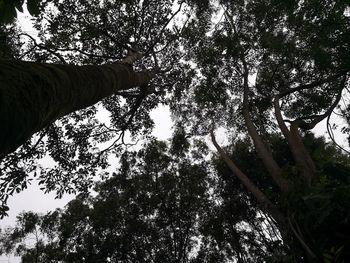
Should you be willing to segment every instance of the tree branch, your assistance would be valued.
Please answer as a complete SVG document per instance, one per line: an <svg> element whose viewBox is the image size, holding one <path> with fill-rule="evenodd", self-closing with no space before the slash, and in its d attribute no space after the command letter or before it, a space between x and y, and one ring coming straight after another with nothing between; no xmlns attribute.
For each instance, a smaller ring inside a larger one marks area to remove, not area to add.
<svg viewBox="0 0 350 263"><path fill-rule="evenodd" d="M350 70L348 69L341 71L338 73L334 75L324 79L307 84L292 88L286 90L280 93L279 94L279 98L281 98L288 95L301 90L313 88L332 81L338 78L347 74Z"/></svg>
<svg viewBox="0 0 350 263"><path fill-rule="evenodd" d="M34 46L39 48L45 50L54 55L64 64L68 64L61 54L57 53L57 52L50 49L44 45L40 44L38 44L34 38L28 34L27 33L23 33L19 35L21 35L26 36L30 38L34 44Z"/></svg>
<svg viewBox="0 0 350 263"><path fill-rule="evenodd" d="M290 216L288 216L288 222L291 229L293 233L303 248L306 252L309 258L312 260L316 259L316 256L310 248L303 239L297 232L293 226L293 225L291 221Z"/></svg>
<svg viewBox="0 0 350 263"><path fill-rule="evenodd" d="M155 46L156 46L160 39L164 31L169 24L172 20L181 10L182 6L184 3L184 1L182 1L179 6L179 7L170 17L166 23L165 23L157 36L150 47L145 51L145 55L146 55L153 51Z"/></svg>
<svg viewBox="0 0 350 263"><path fill-rule="evenodd" d="M314 116L313 120L311 122L307 123L304 121L301 122L299 127L300 127L303 129L309 130L312 129L320 122L331 114L335 108L339 103L341 99L342 95L342 88L340 88L335 100L325 113L322 113L324 114ZM346 81L346 76L344 76L342 81L340 85L341 85L341 87L345 85Z"/></svg>
<svg viewBox="0 0 350 263"><path fill-rule="evenodd" d="M233 173L242 183L250 193L252 193L262 207L262 209L271 214L278 224L284 223L284 217L281 213L272 203L266 195L254 184L244 172L242 172L228 156L225 152L219 145L217 142L213 131L210 132L212 142L221 157Z"/></svg>
<svg viewBox="0 0 350 263"><path fill-rule="evenodd" d="M249 98L248 91L249 93L248 78L249 73L248 68L245 58L242 54L241 58L243 65L243 115L247 129L249 134L253 140L256 149L259 156L263 162L269 173L279 187L283 192L287 192L289 189L289 184L288 180L282 177L282 171L277 163L274 159L271 151L267 148L259 134L252 120L249 110Z"/></svg>
<svg viewBox="0 0 350 263"><path fill-rule="evenodd" d="M330 120L331 114L329 114L327 118L327 131L330 138L336 146L342 150L346 153L350 155L350 151L348 151L343 147L336 142L334 137L334 133L333 132L330 124Z"/></svg>

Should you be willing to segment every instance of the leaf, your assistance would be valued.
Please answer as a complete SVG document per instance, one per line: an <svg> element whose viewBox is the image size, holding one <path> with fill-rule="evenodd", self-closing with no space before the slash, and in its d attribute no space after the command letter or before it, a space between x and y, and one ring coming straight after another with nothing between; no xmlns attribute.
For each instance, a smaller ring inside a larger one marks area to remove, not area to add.
<svg viewBox="0 0 350 263"><path fill-rule="evenodd" d="M39 4L39 0L28 0L27 5L28 10L30 14L34 16L39 14L40 13Z"/></svg>
<svg viewBox="0 0 350 263"><path fill-rule="evenodd" d="M17 16L17 15L16 11L15 6L9 4L2 1L0 1L0 24L7 24L12 23Z"/></svg>

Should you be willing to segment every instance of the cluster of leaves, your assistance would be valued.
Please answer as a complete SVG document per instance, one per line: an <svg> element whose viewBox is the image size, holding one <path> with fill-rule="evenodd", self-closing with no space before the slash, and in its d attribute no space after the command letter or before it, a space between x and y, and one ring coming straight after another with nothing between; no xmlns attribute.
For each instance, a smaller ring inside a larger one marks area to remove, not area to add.
<svg viewBox="0 0 350 263"><path fill-rule="evenodd" d="M17 226L3 231L1 235L1 253L15 253L22 257L22 262L58 262L165 262L227 262L238 258L243 262L255 262L282 250L274 224L270 224L267 216L261 213L247 193L243 193L239 184L228 186L226 179L221 180L209 172L210 164L198 158L203 154L189 149L189 141L179 129L169 148L166 143L153 140L138 152L124 152L119 170L109 180L97 184L95 196L80 196L70 202L64 210L56 210L45 215L40 215L27 211L17 217ZM27 242L33 237L35 242ZM271 231L267 236L265 231Z"/></svg>
<svg viewBox="0 0 350 263"><path fill-rule="evenodd" d="M227 262L234 259L240 262L255 262L259 260L270 262L300 262L302 255L297 255L298 248L285 247L282 243L279 231L271 217L260 210L257 202L220 159L214 158L212 162L203 161L203 157L207 154L206 146L186 136L183 128L177 128L169 147L166 143L154 140L148 143L138 152L125 151L121 159L121 166L111 179L96 184L97 195L81 195L69 203L64 210L58 210L42 215L26 212L18 216L17 226L3 231L1 237L1 253L15 253L21 256L23 261L52 262L60 261L67 262L163 262L167 260L173 262ZM273 189L267 172L258 158L250 141L245 139L237 141L229 150L242 168L249 172L258 186L277 202L282 199L292 213L293 222L300 222L299 228L306 229L314 248L319 250L325 259L338 257L343 259L347 257L348 240L345 234L348 230L350 216L349 195L350 175L349 158L338 151L331 145L327 146L324 141L308 134L305 142L316 161L323 180L310 191L294 192L292 196L282 197ZM276 154L290 171L297 169L293 164L292 157L285 154L288 150L287 146L280 137L271 138ZM35 242L27 242L34 238ZM197 145L196 151L193 145Z"/></svg>

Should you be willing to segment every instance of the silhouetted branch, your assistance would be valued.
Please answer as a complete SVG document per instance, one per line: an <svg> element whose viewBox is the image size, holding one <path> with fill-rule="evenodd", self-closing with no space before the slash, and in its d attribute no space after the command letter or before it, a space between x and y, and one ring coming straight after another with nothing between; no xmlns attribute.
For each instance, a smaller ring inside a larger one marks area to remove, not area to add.
<svg viewBox="0 0 350 263"><path fill-rule="evenodd" d="M34 44L34 46L47 51L57 57L63 64L67 64L66 60L64 59L62 55L56 52L58 50L54 51L53 50L49 48L44 45L40 44L38 44L34 38L28 34L27 33L23 33L19 35L21 35L26 36L30 38Z"/></svg>
<svg viewBox="0 0 350 263"><path fill-rule="evenodd" d="M298 86L293 88L288 89L278 94L279 96L279 98L281 98L288 95L301 90L313 88L333 81L340 77L341 77L347 74L350 70L347 69L340 72L339 73L324 79L307 84Z"/></svg>

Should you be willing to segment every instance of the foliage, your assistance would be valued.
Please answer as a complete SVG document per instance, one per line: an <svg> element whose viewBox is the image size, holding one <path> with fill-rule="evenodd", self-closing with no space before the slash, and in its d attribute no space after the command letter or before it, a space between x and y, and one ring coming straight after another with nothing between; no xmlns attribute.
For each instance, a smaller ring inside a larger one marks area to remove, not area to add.
<svg viewBox="0 0 350 263"><path fill-rule="evenodd" d="M16 17L17 17L17 12L15 11L23 12L23 10L24 0L1 0L0 3L0 24L6 23L5 24L13 22ZM27 0L26 2L26 6L28 10L31 15L38 15L40 11L40 10L39 6L41 1L39 0Z"/></svg>
<svg viewBox="0 0 350 263"><path fill-rule="evenodd" d="M27 212L18 217L18 226L3 235L2 244L3 252L9 252L14 251L24 259L31 255L35 249L40 259L36 262L162 262L166 261L175 262L188 262L199 241L199 225L202 217L210 206L208 187L207 163L203 162L194 162L184 154L189 154L186 148L176 148L182 145L178 143L169 149L165 143L154 140L146 145L140 152L125 152L122 157L120 170L110 179L97 185L96 190L98 194L94 197L79 197L68 204L65 210L60 210L41 216ZM36 241L41 247L28 248L23 245L18 245L23 238L28 236L40 228L40 234L47 237ZM17 232L24 234L17 238ZM178 159L181 154L182 158Z"/></svg>
<svg viewBox="0 0 350 263"><path fill-rule="evenodd" d="M171 20L177 13L172 10L172 1L144 1L141 6L137 0L127 4L121 1L106 1L100 4L101 1L54 1L44 5L34 26L39 32L40 43L26 32L20 33L21 37L30 40L20 58L40 61L61 63L92 64L110 63L123 58L127 50L135 49L146 54L144 59L134 66L136 71L146 68L166 68L164 74L155 79L149 88L155 91L144 99L139 88L127 93L117 94L91 107L64 118L37 134L16 153L8 155L3 159L0 174L2 183L1 188L1 201L5 206L8 196L21 188L17 186L27 184L31 173L36 172L37 178L45 191L56 191L59 198L65 192L86 192L91 188L94 177L109 175L105 171L110 165L109 156L120 156L123 148L129 144L123 139L130 134L134 141L148 136L154 124L148 113L165 100L166 91L176 82L180 66L174 63L180 56L174 31L167 27ZM52 167L44 167L35 161L46 155L58 165ZM97 116L104 110L108 120L100 120ZM14 182L11 177L17 178Z"/></svg>
<svg viewBox="0 0 350 263"><path fill-rule="evenodd" d="M155 255L179 260L179 254L170 254L170 246L179 233L169 225L174 218L180 230L187 221L190 230L186 236L200 238L197 256L192 262L224 262L232 258L242 262L255 262L259 259L290 262L331 260L346 261L349 257L349 238L342 234L349 229L349 156L311 134L310 130L323 120L329 119L336 109L348 120L349 105L340 103L348 94L350 63L350 35L349 4L345 1L314 0L310 1L227 1L88 1L55 1L43 6L35 21L35 27L39 32L39 41L24 32L29 41L23 48L24 52L20 58L44 62L82 64L103 64L122 59L127 51L141 51L145 56L134 66L134 70L161 69L150 85L153 93L140 100L140 90L115 95L90 108L71 114L42 131L16 153L3 160L4 168L1 172L3 209L9 195L26 186L30 172L40 171L37 176L45 191L57 190L59 197L65 192L88 192L95 176L108 177L112 158L120 158L120 170L97 188L98 196L86 200L79 198L58 214L58 223L73 228L55 231L61 242L60 249L68 251L79 243L84 248L71 255L73 261L77 258L100 256L94 249L99 245L105 259L126 256L148 259ZM160 104L168 104L176 125L175 134L170 149L163 143L154 141L150 135L153 123L148 114ZM207 162L206 135L216 129L225 130L229 145L220 154L220 158L213 159L215 169L210 170ZM141 152L124 152L126 130L133 139L141 138L150 141ZM54 167L42 168L34 161L48 154L55 163ZM228 166L229 159L249 180L244 182ZM189 260L188 253L196 247L194 241L181 246ZM102 108L111 116L107 121L102 121L97 117ZM268 203L261 203L253 189L258 189ZM282 189L276 178L286 182L288 190ZM146 247L151 239L155 247ZM250 226L246 229L241 227L243 222ZM192 196L197 188L199 196ZM84 210L76 214L77 207Z"/></svg>

